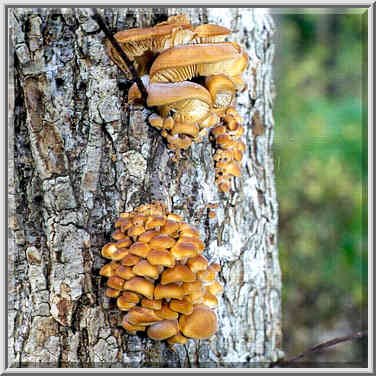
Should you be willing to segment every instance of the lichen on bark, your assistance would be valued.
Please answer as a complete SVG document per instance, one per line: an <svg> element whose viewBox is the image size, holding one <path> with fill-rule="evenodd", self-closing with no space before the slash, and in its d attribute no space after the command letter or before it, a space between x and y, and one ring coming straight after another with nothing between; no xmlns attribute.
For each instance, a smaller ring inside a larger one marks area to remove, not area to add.
<svg viewBox="0 0 376 376"><path fill-rule="evenodd" d="M247 150L243 160L243 176L236 180L234 192L227 196L217 190L212 156L214 151L208 138L191 146L177 163L173 162L165 142L158 132L146 124L150 110L126 105L125 96L130 84L106 54L103 34L84 8L9 8L8 17L11 49L9 78L10 98L8 133L9 176L8 305L8 362L11 367L264 367L281 357L281 286L277 244L278 207L275 192L272 148L274 123L272 113L274 90L272 76L273 40L273 20L260 9L242 8L149 8L137 9L117 8L99 9L113 33L126 28L151 26L173 14L187 13L194 24L205 22L219 24L233 30L232 39L246 48L251 60L246 75L248 90L237 97L237 106L245 121ZM105 261L100 254L101 247L109 241L114 222L120 212L133 209L152 200L163 200L169 208L197 227L206 245L205 256L221 264L220 282L226 287L218 308L219 330L209 341L190 342L171 351L164 342L155 342L142 335L128 336L119 325L120 315L113 302L104 295L104 280L97 273ZM219 204L215 218L208 218L207 203Z"/></svg>

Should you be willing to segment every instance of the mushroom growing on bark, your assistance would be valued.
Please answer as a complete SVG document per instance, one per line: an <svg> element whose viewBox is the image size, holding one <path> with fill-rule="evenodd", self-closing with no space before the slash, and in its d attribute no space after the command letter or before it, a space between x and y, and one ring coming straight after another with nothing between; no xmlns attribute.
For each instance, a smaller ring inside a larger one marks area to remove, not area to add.
<svg viewBox="0 0 376 376"><path fill-rule="evenodd" d="M157 53L174 46L191 42L194 37L193 28L189 21L186 17L170 17L168 21L158 24L153 27L143 28L138 28L123 30L115 34L114 37L127 55L131 61L133 61L136 69L139 75L146 74L150 65ZM107 51L110 57L128 77L129 73L128 67L125 65L117 52L113 47L109 41L106 41Z"/></svg>
<svg viewBox="0 0 376 376"><path fill-rule="evenodd" d="M156 340L167 340L170 345L186 343L189 338L198 339L207 339L217 331L217 318L213 309L219 304L216 296L222 292L222 285L215 279L220 268L218 264L210 263L202 254L205 245L200 239L200 234L194 226L184 222L180 216L169 212L164 204L156 202L149 205L144 205L128 213L121 213L117 226L116 237L129 238L131 243L126 249L128 253L121 260L117 255L117 243L110 243L104 246L103 256L112 260L101 268L100 275L108 277L106 295L111 298L116 298L117 309L128 312L122 318L121 326L130 334L135 334L139 331L145 331L149 338ZM132 266L127 265L129 256L133 256L137 258ZM140 231L134 232L134 226L139 226ZM126 223L131 223L131 227L126 226L120 227Z"/></svg>
<svg viewBox="0 0 376 376"><path fill-rule="evenodd" d="M197 76L205 76L223 74L230 77L237 77L243 73L248 65L248 55L242 50L238 44L231 42L211 43L188 45L180 45L162 52L154 61L150 69L150 82L172 82L185 81L193 78Z"/></svg>
<svg viewBox="0 0 376 376"><path fill-rule="evenodd" d="M146 105L150 107L156 107L159 114L153 113L149 118L149 122L152 126L161 130L161 135L166 138L169 149L176 150L175 160L179 158L179 151L189 148L193 142L200 141L202 136L206 133L205 128L214 128L212 132L217 150L214 156L216 168L216 182L221 192L230 191L233 177L241 176L241 159L246 146L240 139L244 132L241 118L233 106L236 91L243 90L246 86L242 76L248 65L248 56L237 43L223 41L232 31L219 25L205 24L193 27L185 15L176 15L153 27L120 31L115 36L131 59L138 63L140 74L149 73L142 78L147 91ZM142 96L135 82L128 92L128 103L133 104L142 103ZM144 230L143 224L133 224L132 230L127 235L133 239ZM176 246L172 253L175 257L184 259L182 246ZM104 257L111 258L112 246L102 252ZM118 65L119 63L118 55L110 49L110 55ZM114 240L123 241L122 234L117 231L114 235ZM129 223L119 223L121 230L129 226ZM197 77L202 84L188 81ZM149 64L150 68L144 68ZM189 255L187 248L185 253Z"/></svg>
<svg viewBox="0 0 376 376"><path fill-rule="evenodd" d="M196 140L199 135L200 129L205 128L217 122L219 117L212 111L212 98L210 92L204 87L196 83L185 81L184 82L168 83L153 83L147 86L148 97L147 98L147 105L151 107L156 107L161 116L153 114L149 117L149 121L152 126L162 130L162 134L167 140L170 149L186 149ZM133 84L128 93L128 103L136 103L141 98L141 94L136 84Z"/></svg>

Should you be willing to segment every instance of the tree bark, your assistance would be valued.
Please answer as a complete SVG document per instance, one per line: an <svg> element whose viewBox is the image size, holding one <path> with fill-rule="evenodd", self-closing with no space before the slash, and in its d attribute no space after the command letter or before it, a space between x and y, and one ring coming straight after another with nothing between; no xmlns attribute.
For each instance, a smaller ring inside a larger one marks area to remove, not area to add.
<svg viewBox="0 0 376 376"><path fill-rule="evenodd" d="M236 179L234 192L227 196L219 192L215 183L212 145L207 138L191 147L177 163L173 162L164 140L146 121L150 111L140 107L128 107L125 99L130 83L110 60L104 49L104 35L85 9L9 8L10 51L8 151L9 158L8 323L8 367L265 367L281 358L281 284L277 245L278 207L276 197L272 154L273 126L272 106L274 91L271 66L274 51L272 18L258 9L227 8L157 9L99 9L113 33L126 28L152 26L173 14L188 13L193 24L216 23L234 30L230 39L243 45L251 58L246 75L248 90L237 97L237 107L244 120L247 150L243 159L242 176ZM119 325L120 314L113 301L104 295L105 279L97 274L105 262L100 252L103 245L109 241L114 223L120 212L131 210L153 200L163 201L173 211L198 228L206 245L205 255L211 260L219 262L222 268L218 278L225 288L218 309L219 331L209 340L177 345L174 352L163 342L155 342L143 335L129 336ZM214 220L208 217L207 203L219 204Z"/></svg>

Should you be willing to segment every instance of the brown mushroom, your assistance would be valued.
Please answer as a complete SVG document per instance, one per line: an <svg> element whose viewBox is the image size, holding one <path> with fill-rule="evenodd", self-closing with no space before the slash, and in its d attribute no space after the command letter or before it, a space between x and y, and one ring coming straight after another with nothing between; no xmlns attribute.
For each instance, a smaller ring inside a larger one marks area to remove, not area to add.
<svg viewBox="0 0 376 376"><path fill-rule="evenodd" d="M127 315L124 315L123 319L121 324L124 329L128 332L132 334L134 334L138 331L145 331L146 327L147 326L129 324L131 323L127 320Z"/></svg>
<svg viewBox="0 0 376 376"><path fill-rule="evenodd" d="M186 297L181 300L172 299L169 304L169 308L172 310L182 314L187 315L191 314L193 311L193 305L191 301L189 301Z"/></svg>
<svg viewBox="0 0 376 376"><path fill-rule="evenodd" d="M150 69L150 83L161 82L174 82L185 81L197 76L206 76L220 74L225 74L231 78L231 76L237 76L243 73L248 65L248 56L236 43L224 42L225 43L205 44L183 45L162 52L154 61Z"/></svg>
<svg viewBox="0 0 376 376"><path fill-rule="evenodd" d="M179 315L177 312L173 311L169 308L168 303L162 303L162 306L160 310L155 311L156 315L162 319L176 319L180 316Z"/></svg>
<svg viewBox="0 0 376 376"><path fill-rule="evenodd" d="M135 274L139 276L150 277L148 278L157 279L159 276L159 270L157 266L151 264L146 260L140 260L137 264L133 266L132 271Z"/></svg>
<svg viewBox="0 0 376 376"><path fill-rule="evenodd" d="M154 250L154 249L149 252L147 259L151 265L159 265L169 267L171 267L175 265L175 257L169 252L165 250Z"/></svg>
<svg viewBox="0 0 376 376"><path fill-rule="evenodd" d="M145 232L145 228L141 225L134 225L128 229L127 234L133 238L133 239Z"/></svg>
<svg viewBox="0 0 376 376"><path fill-rule="evenodd" d="M218 295L223 292L223 288L221 284L216 280L214 280L211 284L206 286L206 290L210 292L211 294L215 296Z"/></svg>
<svg viewBox="0 0 376 376"><path fill-rule="evenodd" d="M178 282L191 282L195 280L196 278L195 274L186 266L184 265L176 265L175 267L165 270L161 275L161 284L164 285L171 283Z"/></svg>
<svg viewBox="0 0 376 376"><path fill-rule="evenodd" d="M160 234L160 232L153 230L149 230L140 235L137 240L140 242L146 243L150 242L152 238Z"/></svg>
<svg viewBox="0 0 376 376"><path fill-rule="evenodd" d="M122 295L118 297L116 302L119 309L119 310L124 311L128 311L128 310L136 305L136 303L127 301L127 299L123 296Z"/></svg>
<svg viewBox="0 0 376 376"><path fill-rule="evenodd" d="M165 224L165 225L160 228L160 229L161 234L169 235L174 237L174 235L176 235L180 227L179 223L173 220L168 219Z"/></svg>
<svg viewBox="0 0 376 376"><path fill-rule="evenodd" d="M209 291L205 291L205 294L204 292L202 303L211 308L215 308L218 304L218 301L215 295L211 294Z"/></svg>
<svg viewBox="0 0 376 376"><path fill-rule="evenodd" d="M230 35L232 31L222 26L217 25L213 24L203 24L194 28L194 32L195 36L194 42L201 43L211 43L222 42L226 36Z"/></svg>
<svg viewBox="0 0 376 376"><path fill-rule="evenodd" d="M101 253L103 257L108 259L112 259L112 258L113 253L117 250L116 244L114 243L106 243L108 244L104 245L101 251Z"/></svg>
<svg viewBox="0 0 376 376"><path fill-rule="evenodd" d="M143 278L139 277L134 277L129 280L125 282L124 287L123 285L124 290L127 290L135 292L145 296L146 297L150 299L154 298L153 297L154 291L154 284L151 282Z"/></svg>
<svg viewBox="0 0 376 376"><path fill-rule="evenodd" d="M140 257L137 256L132 254L126 254L121 260L121 264L124 266L131 266L135 265L140 261Z"/></svg>
<svg viewBox="0 0 376 376"><path fill-rule="evenodd" d="M155 287L154 292L154 298L158 300L161 299L177 299L182 300L184 296L184 290L182 286L176 283L169 283L171 284L163 285L159 284Z"/></svg>
<svg viewBox="0 0 376 376"><path fill-rule="evenodd" d="M208 260L202 255L198 255L194 257L189 259L187 262L187 264L190 269L193 273L195 273L199 271L206 270L208 266Z"/></svg>
<svg viewBox="0 0 376 376"><path fill-rule="evenodd" d="M176 320L164 320L153 324L148 327L147 332L148 337L155 340L164 340L175 335L179 332L179 328L178 321Z"/></svg>
<svg viewBox="0 0 376 376"><path fill-rule="evenodd" d="M216 315L211 309L204 305L196 305L190 315L181 315L179 321L180 329L184 336L197 339L206 339L212 336L217 330L217 320Z"/></svg>
<svg viewBox="0 0 376 376"><path fill-rule="evenodd" d="M122 290L124 285L124 280L118 276L114 275L115 276L111 276L107 281L107 286L113 289Z"/></svg>
<svg viewBox="0 0 376 376"><path fill-rule="evenodd" d="M162 300L147 299L145 298L141 300L141 306L147 308L149 308L155 310L161 310L162 306Z"/></svg>
<svg viewBox="0 0 376 376"><path fill-rule="evenodd" d="M120 294L120 290L111 288L107 288L105 294L107 297L114 298L118 297Z"/></svg>
<svg viewBox="0 0 376 376"><path fill-rule="evenodd" d="M127 291L123 291L121 295L123 297L124 301L131 303L137 304L140 300L140 299L139 295L133 292Z"/></svg>
<svg viewBox="0 0 376 376"><path fill-rule="evenodd" d="M187 258L193 257L197 255L197 246L194 244L190 242L179 242L181 243L177 243L174 247L172 247L170 251L173 256L174 256L176 260L183 260Z"/></svg>
<svg viewBox="0 0 376 376"><path fill-rule="evenodd" d="M117 248L125 248L129 247L132 243L131 239L127 236L126 237L124 233L124 238L118 240L115 244Z"/></svg>
<svg viewBox="0 0 376 376"><path fill-rule="evenodd" d="M115 228L120 228L121 233L122 232L126 232L125 231L132 226L132 223L129 218L120 217L115 223Z"/></svg>
<svg viewBox="0 0 376 376"><path fill-rule="evenodd" d="M149 252L150 252L150 248L149 245L143 242L136 242L132 244L129 249L129 253L131 254L145 258L146 258Z"/></svg>
<svg viewBox="0 0 376 376"><path fill-rule="evenodd" d="M147 89L148 93L147 102L148 106L157 106L158 110L162 117L166 119L170 111L174 110L173 120L179 122L193 122L198 121L206 117L212 105L212 99L208 90L204 87L194 82L184 81L185 82L159 83L152 83Z"/></svg>
<svg viewBox="0 0 376 376"><path fill-rule="evenodd" d="M123 265L120 265L116 270L114 273L118 276L124 279L124 280L128 280L135 276L135 274L132 270L132 267Z"/></svg>
<svg viewBox="0 0 376 376"><path fill-rule="evenodd" d="M153 323L161 320L156 314L154 310L148 308L136 306L129 310L126 316L127 317L126 319L130 324L135 325L149 325Z"/></svg>
<svg viewBox="0 0 376 376"><path fill-rule="evenodd" d="M167 235L161 234L152 238L149 243L150 247L156 250L164 250L173 247L175 243L175 240L171 237Z"/></svg>
<svg viewBox="0 0 376 376"><path fill-rule="evenodd" d="M115 273L112 267L111 268L111 264L107 264L101 267L99 274L106 277L110 277L115 274Z"/></svg>
<svg viewBox="0 0 376 376"><path fill-rule="evenodd" d="M164 216L151 215L153 216L149 216L145 224L145 229L148 230L158 227L162 226L165 224L166 220Z"/></svg>
<svg viewBox="0 0 376 376"><path fill-rule="evenodd" d="M205 86L209 91L212 97L213 105L214 108L224 108L229 106L232 102L234 98L236 89L234 83L230 78L223 74L218 74L210 76L205 79Z"/></svg>
<svg viewBox="0 0 376 376"><path fill-rule="evenodd" d="M183 236L195 238L200 238L200 234L198 230L193 226L189 224L185 223L182 223L180 227L180 235Z"/></svg>
<svg viewBox="0 0 376 376"><path fill-rule="evenodd" d="M179 344L186 344L188 342L188 338L184 337L179 331L179 333L167 339L167 341L170 345Z"/></svg>
<svg viewBox="0 0 376 376"><path fill-rule="evenodd" d="M192 25L188 24L172 23L174 24L162 24L147 28L140 28L124 30L115 34L114 37L120 45L131 61L134 61L135 68L140 76L148 72L148 66L152 60L154 55L167 48L172 47L177 44L187 43L193 39ZM107 40L106 42L108 54L111 58L128 77L129 69L120 58L117 52Z"/></svg>
<svg viewBox="0 0 376 376"><path fill-rule="evenodd" d="M122 231L118 230L114 231L111 235L112 239L116 240L120 240L125 238L127 237Z"/></svg>

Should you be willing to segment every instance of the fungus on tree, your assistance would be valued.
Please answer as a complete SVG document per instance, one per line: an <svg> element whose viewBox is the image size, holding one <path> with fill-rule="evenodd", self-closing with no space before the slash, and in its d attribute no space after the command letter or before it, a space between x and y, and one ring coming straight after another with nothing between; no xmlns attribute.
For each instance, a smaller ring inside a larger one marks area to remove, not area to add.
<svg viewBox="0 0 376 376"><path fill-rule="evenodd" d="M146 74L141 78L147 91L146 105L157 109L158 114L154 113L149 116L149 124L160 130L163 137L167 140L168 148L176 151L177 160L181 150L188 149L193 142L199 142L206 133L205 128L214 128L211 135L215 138L216 151L214 157L216 168L216 182L221 192L229 192L233 178L241 175L241 162L245 146L241 139L245 129L241 126L242 120L233 105L236 92L243 90L247 87L242 76L248 65L248 56L236 42L223 42L232 31L219 25L207 24L192 26L186 15L176 15L153 27L125 30L117 33L115 37L131 60L135 62L139 74ZM143 104L142 97L137 85L133 84L128 93L128 104ZM133 239L145 230L144 223L134 224L127 236ZM115 51L109 47L109 55L125 72L127 71ZM174 247L172 254L183 259L183 246ZM129 223L120 219L118 226L122 232ZM110 257L113 247L104 251L104 257ZM122 241L121 233L116 232L116 240ZM201 84L188 81L196 78ZM189 255L188 249L185 254Z"/></svg>
<svg viewBox="0 0 376 376"><path fill-rule="evenodd" d="M108 277L106 295L111 298L115 298L118 309L125 312L120 325L130 334L135 334L139 331L145 331L149 338L156 340L167 340L170 345L186 343L189 338L198 339L206 339L213 335L217 329L217 319L214 310L218 303L216 296L224 290L215 278L220 269L219 265L208 261L202 254L204 247L197 229L193 226L184 222L180 216L169 212L164 204L156 202L149 205L144 205L128 213L121 213L120 218L116 223L118 229L113 233L113 237L130 239L131 244L126 248L127 253L121 260L117 256L117 243L112 242L105 245L102 250L103 257L113 260L101 268L100 275ZM130 255L137 258L128 265ZM134 226L144 230L134 232Z"/></svg>
<svg viewBox="0 0 376 376"><path fill-rule="evenodd" d="M248 55L242 50L238 44L231 42L185 45L180 45L165 51L158 56L154 61L149 71L150 82L172 82L185 81L193 78L197 76L207 76L211 75L224 74L230 77L237 77L243 73L248 65Z"/></svg>

